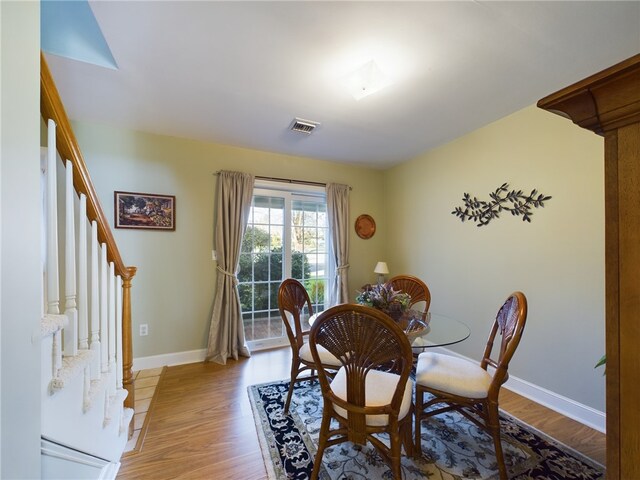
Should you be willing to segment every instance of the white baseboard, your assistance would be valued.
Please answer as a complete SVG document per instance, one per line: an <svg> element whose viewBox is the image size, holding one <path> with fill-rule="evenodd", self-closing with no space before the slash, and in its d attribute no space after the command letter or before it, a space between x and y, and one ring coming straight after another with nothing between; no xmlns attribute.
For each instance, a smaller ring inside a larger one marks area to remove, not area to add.
<svg viewBox="0 0 640 480"><path fill-rule="evenodd" d="M514 392L581 423L602 433L606 433L606 414L593 408L531 383L514 376L510 375L504 387ZM439 348L432 351L441 351L448 354L471 361L473 360L445 348Z"/></svg>
<svg viewBox="0 0 640 480"><path fill-rule="evenodd" d="M138 358L134 358L133 363L133 371L137 371L142 370L158 368L165 366L172 366L192 363L203 362L206 356L206 349L200 349L189 351L172 353Z"/></svg>
<svg viewBox="0 0 640 480"><path fill-rule="evenodd" d="M505 387L512 391L598 431L605 433L606 429L606 417L605 413L529 382L510 375ZM200 362L205 361L206 349L196 350L144 357L133 359L133 371ZM473 360L445 348L432 349L471 361Z"/></svg>
<svg viewBox="0 0 640 480"><path fill-rule="evenodd" d="M606 433L606 414L593 408L526 381L511 375L504 387L566 416L603 433Z"/></svg>

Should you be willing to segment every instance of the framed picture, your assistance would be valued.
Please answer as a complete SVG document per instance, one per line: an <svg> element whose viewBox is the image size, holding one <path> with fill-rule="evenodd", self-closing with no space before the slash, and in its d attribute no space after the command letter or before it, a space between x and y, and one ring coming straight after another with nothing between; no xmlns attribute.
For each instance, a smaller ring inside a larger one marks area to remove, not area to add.
<svg viewBox="0 0 640 480"><path fill-rule="evenodd" d="M175 196L152 194L114 191L114 202L115 228L145 229L148 230L167 230L171 231L175 230Z"/></svg>

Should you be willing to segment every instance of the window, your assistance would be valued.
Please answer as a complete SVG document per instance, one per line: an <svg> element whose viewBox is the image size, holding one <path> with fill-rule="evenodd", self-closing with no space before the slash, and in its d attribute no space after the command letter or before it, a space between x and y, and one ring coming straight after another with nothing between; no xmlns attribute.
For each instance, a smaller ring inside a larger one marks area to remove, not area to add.
<svg viewBox="0 0 640 480"><path fill-rule="evenodd" d="M328 228L325 191L316 187L298 187L294 190L282 190L282 185L278 183L276 187L255 188L249 219L241 251L238 277L245 336L251 349L267 348L288 343L286 333L279 313L277 300L280 283L284 278L295 278L304 285L310 297L314 313L324 310L326 302L327 281L329 277L328 266ZM262 187L267 185L257 184Z"/></svg>

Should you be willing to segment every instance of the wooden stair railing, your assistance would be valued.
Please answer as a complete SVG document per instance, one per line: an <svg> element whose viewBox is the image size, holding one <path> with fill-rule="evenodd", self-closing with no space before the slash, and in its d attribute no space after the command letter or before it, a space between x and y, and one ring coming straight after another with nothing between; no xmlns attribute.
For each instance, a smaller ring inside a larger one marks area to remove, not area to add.
<svg viewBox="0 0 640 480"><path fill-rule="evenodd" d="M86 212L89 221L96 221L99 241L107 246L107 260L114 263L116 274L122 276L122 314L123 386L128 393L125 403L126 407L134 409L134 381L132 371L133 362L132 349L131 308L131 282L137 271L136 267L130 266L125 266L93 185L87 168L58 92L43 54L41 52L41 114L45 121L52 119L56 124L56 142L58 151L63 160L69 160L73 166L73 184L76 191L87 196ZM132 421L129 429L131 435L133 427Z"/></svg>

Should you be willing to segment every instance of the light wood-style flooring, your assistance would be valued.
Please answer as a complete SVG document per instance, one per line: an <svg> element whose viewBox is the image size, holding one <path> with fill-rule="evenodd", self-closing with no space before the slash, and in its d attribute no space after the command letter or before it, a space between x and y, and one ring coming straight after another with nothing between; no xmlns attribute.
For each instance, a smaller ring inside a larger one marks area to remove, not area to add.
<svg viewBox="0 0 640 480"><path fill-rule="evenodd" d="M284 348L254 353L250 359L230 360L226 366L209 363L191 364L167 368L158 386L157 396L151 411L147 413L148 429L139 452L123 457L118 479L214 479L258 480L267 478L246 388L253 384L288 378L290 363L290 349ZM503 389L500 406L508 412L601 463L605 463L605 435L508 391Z"/></svg>

